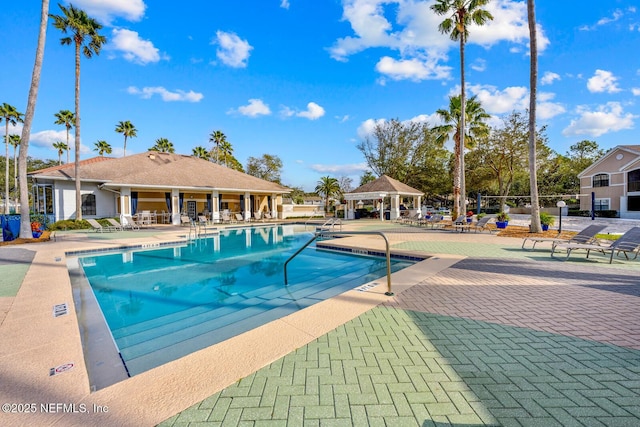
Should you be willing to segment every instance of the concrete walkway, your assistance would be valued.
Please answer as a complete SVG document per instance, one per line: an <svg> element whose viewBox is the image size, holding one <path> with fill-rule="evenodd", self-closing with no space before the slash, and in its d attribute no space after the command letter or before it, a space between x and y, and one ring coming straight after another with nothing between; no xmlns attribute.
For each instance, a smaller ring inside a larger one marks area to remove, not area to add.
<svg viewBox="0 0 640 427"><path fill-rule="evenodd" d="M89 408L85 414L56 409L45 413L39 405L37 413L0 413L0 425L31 425L214 426L331 425L442 426L482 425L527 426L640 426L640 260L609 262L598 254L587 259L577 254L566 262L550 259L549 248L539 244L535 251L520 250L521 240L486 234L422 230L388 222L356 221L344 224L347 230L385 230L394 251L427 253L431 258L393 275L394 297L385 296L383 281L375 281L367 292L351 291L251 331L95 392L89 390L78 326L74 303L68 316L51 319L52 304L73 301L64 260L66 252L134 244L151 245L183 238L185 230L165 228L140 234L68 234L57 242L17 246L29 270L10 273L24 278L16 292L12 287L0 300L7 312L0 328L0 396L3 403L61 403ZM378 235L340 238L334 244L379 251L385 246ZM48 369L72 360L76 365L70 372L50 377ZM12 266L0 264L1 275Z"/></svg>

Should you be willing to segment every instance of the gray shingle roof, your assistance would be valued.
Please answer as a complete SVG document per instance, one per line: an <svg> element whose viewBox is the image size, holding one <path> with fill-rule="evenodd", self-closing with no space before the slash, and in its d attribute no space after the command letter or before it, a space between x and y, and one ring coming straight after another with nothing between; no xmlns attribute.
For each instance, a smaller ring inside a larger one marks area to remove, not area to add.
<svg viewBox="0 0 640 427"><path fill-rule="evenodd" d="M361 186L350 192L347 194L362 193L383 192L404 194L405 195L422 195L424 193L386 175L383 175L377 179Z"/></svg>
<svg viewBox="0 0 640 427"><path fill-rule="evenodd" d="M271 182L201 159L191 156L169 153L148 152L119 158L96 158L83 161L80 166L80 176L83 181L101 182L110 187L118 187L122 186L137 187L194 188L208 189L259 191L279 193L288 193L289 189L278 184ZM28 175L38 178L59 179L73 179L75 175L74 163L63 165L32 172Z"/></svg>

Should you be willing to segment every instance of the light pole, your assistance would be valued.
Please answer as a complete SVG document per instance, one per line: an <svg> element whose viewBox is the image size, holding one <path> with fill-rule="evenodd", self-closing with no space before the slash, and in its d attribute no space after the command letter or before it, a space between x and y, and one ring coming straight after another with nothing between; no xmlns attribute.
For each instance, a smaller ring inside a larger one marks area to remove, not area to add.
<svg viewBox="0 0 640 427"><path fill-rule="evenodd" d="M563 209L566 205L565 201L559 200L556 205L559 209L559 235L562 231L562 207Z"/></svg>

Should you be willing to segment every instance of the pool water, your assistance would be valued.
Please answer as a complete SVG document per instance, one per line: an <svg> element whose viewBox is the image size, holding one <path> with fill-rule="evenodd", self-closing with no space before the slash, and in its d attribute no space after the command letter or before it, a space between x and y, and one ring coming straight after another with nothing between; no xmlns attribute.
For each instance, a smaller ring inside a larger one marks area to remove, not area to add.
<svg viewBox="0 0 640 427"><path fill-rule="evenodd" d="M299 226L288 225L227 230L216 236L194 240L187 245L140 251L128 251L80 258L79 262L89 283L129 375L134 375L214 344L386 275L386 259L360 256L315 249L315 245L309 246L287 265L289 286L284 285L283 263L299 248L311 238L311 232L302 232ZM408 260L392 260L392 271L396 271L414 263Z"/></svg>

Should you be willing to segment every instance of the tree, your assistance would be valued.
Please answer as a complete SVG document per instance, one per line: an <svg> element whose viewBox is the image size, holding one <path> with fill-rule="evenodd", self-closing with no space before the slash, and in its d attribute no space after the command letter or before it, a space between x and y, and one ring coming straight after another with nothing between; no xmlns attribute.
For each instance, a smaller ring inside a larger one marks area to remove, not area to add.
<svg viewBox="0 0 640 427"><path fill-rule="evenodd" d="M279 184L281 184L281 177L282 161L277 155L263 154L264 155L260 158L249 157L247 164L247 174L269 181Z"/></svg>
<svg viewBox="0 0 640 427"><path fill-rule="evenodd" d="M573 168L575 169L576 175L581 172L604 155L605 151L599 148L598 144L594 141L587 140L583 140L570 146L567 155L573 164Z"/></svg>
<svg viewBox="0 0 640 427"><path fill-rule="evenodd" d="M199 146L197 146L192 149L192 155L195 157L206 160L209 159L209 153L205 147Z"/></svg>
<svg viewBox="0 0 640 427"><path fill-rule="evenodd" d="M529 134L528 145L531 206L530 232L538 233L542 231L540 219L540 206L538 194L536 150L536 118L537 84L538 71L537 58L537 36L535 14L535 0L527 0L528 23L530 38L530 94L529 117Z"/></svg>
<svg viewBox="0 0 640 427"><path fill-rule="evenodd" d="M174 147L172 142L171 142L166 138L160 138L155 141L155 145L148 150L151 151L155 151L165 153L174 153L175 151Z"/></svg>
<svg viewBox="0 0 640 427"><path fill-rule="evenodd" d="M130 138L137 137L137 130L133 124L129 121L120 121L116 126L115 131L124 135L124 141L123 156L126 156L126 149L127 139Z"/></svg>
<svg viewBox="0 0 640 427"><path fill-rule="evenodd" d="M60 125L64 125L66 129L66 134L67 156L67 163L69 163L69 147L70 149L69 141L69 137L70 129L72 128L75 121L75 114L68 110L61 110L53 115L57 120L53 123Z"/></svg>
<svg viewBox="0 0 640 427"><path fill-rule="evenodd" d="M370 171L368 170L363 173L364 174L360 177L360 181L359 186L365 185L367 183L374 181L376 178L374 174Z"/></svg>
<svg viewBox="0 0 640 427"><path fill-rule="evenodd" d="M229 142L225 139L220 143L219 147L219 151L222 156L224 160L224 164L228 167L228 161L233 152L233 148L230 142Z"/></svg>
<svg viewBox="0 0 640 427"><path fill-rule="evenodd" d="M17 174L17 160L16 156L17 148L20 144L20 136L15 134L10 136L10 143L13 147L13 157L14 179L14 198L15 204L14 206L18 207Z"/></svg>
<svg viewBox="0 0 640 427"><path fill-rule="evenodd" d="M68 151L68 145L61 141L58 141L53 143L53 148L57 150L58 155L59 159L59 165L63 164L62 163L62 155L67 149Z"/></svg>
<svg viewBox="0 0 640 427"><path fill-rule="evenodd" d="M109 143L103 140L99 140L93 145L95 146L94 151L97 151L100 156L102 156L106 153L107 154L111 154L112 152L112 148Z"/></svg>
<svg viewBox="0 0 640 427"><path fill-rule="evenodd" d="M218 130L211 133L209 138L209 142L213 142L215 145L215 163L219 163L219 157L220 145L224 142L226 142L226 137L222 131Z"/></svg>
<svg viewBox="0 0 640 427"><path fill-rule="evenodd" d="M339 181L335 178L327 176L323 176L318 182L314 191L325 198L325 212L328 212L329 208L329 204L330 198L335 196L337 197L341 195L341 191Z"/></svg>
<svg viewBox="0 0 640 427"><path fill-rule="evenodd" d="M22 118L23 114L17 111L15 107L7 103L3 103L0 107L0 123L4 118L5 122L5 146L6 150L5 161L5 188L4 211L5 215L10 213L9 206L9 142L10 137L9 130L9 125L15 126L19 122L23 122Z"/></svg>
<svg viewBox="0 0 640 427"><path fill-rule="evenodd" d="M437 135L437 140L444 144L453 134L454 146L454 165L453 184L454 202L453 217L455 218L459 213L466 212L466 190L462 194L462 181L464 173L464 154L461 150L464 143L468 149L474 147L478 139L486 137L490 131L486 121L490 116L485 111L477 100L475 96L467 100L465 111L466 116L463 120L462 114L463 108L460 96L451 96L449 100L449 109L440 109L435 112L441 119L444 124L433 128ZM465 128L465 132L460 131ZM464 199L461 200L461 194Z"/></svg>
<svg viewBox="0 0 640 427"><path fill-rule="evenodd" d="M99 55L102 45L106 42L106 38L97 32L103 27L94 19L89 17L84 11L77 9L71 4L66 8L59 4L63 15L50 15L54 22L54 27L60 30L64 34L71 33L71 36L61 38L61 45L75 45L75 180L76 202L76 219L81 221L82 217L81 183L80 176L80 146L81 142L80 111L80 69L81 51L85 57L90 59L94 54Z"/></svg>
<svg viewBox="0 0 640 427"><path fill-rule="evenodd" d="M23 209L24 204L28 205L29 193L27 174L28 149L32 122L34 116L42 66L44 55L44 51L46 40L46 30L48 18L49 0L42 0L40 24L37 46L28 99L21 139L19 155L19 171L21 214L20 237L26 239L33 239L29 209Z"/></svg>
<svg viewBox="0 0 640 427"><path fill-rule="evenodd" d="M450 16L440 23L438 28L441 33L448 34L451 40L460 42L460 83L461 87L460 102L460 128L465 130L466 108L465 85L465 44L469 35L468 27L473 23L477 25L484 25L488 20L492 20L493 16L487 11L481 8L489 3L489 0L436 0L435 4L430 7L437 15L448 15ZM454 186L454 200L457 204L458 212L464 212L466 198L464 156L465 141L464 141L466 130L460 133L459 147L454 151L461 160L454 162L458 166L454 173L454 183L459 175L459 187ZM460 194L462 194L465 200L461 199Z"/></svg>
<svg viewBox="0 0 640 427"><path fill-rule="evenodd" d="M342 194L347 193L353 190L352 183L353 185L353 179L349 177L345 176L342 176L338 178L339 187Z"/></svg>

